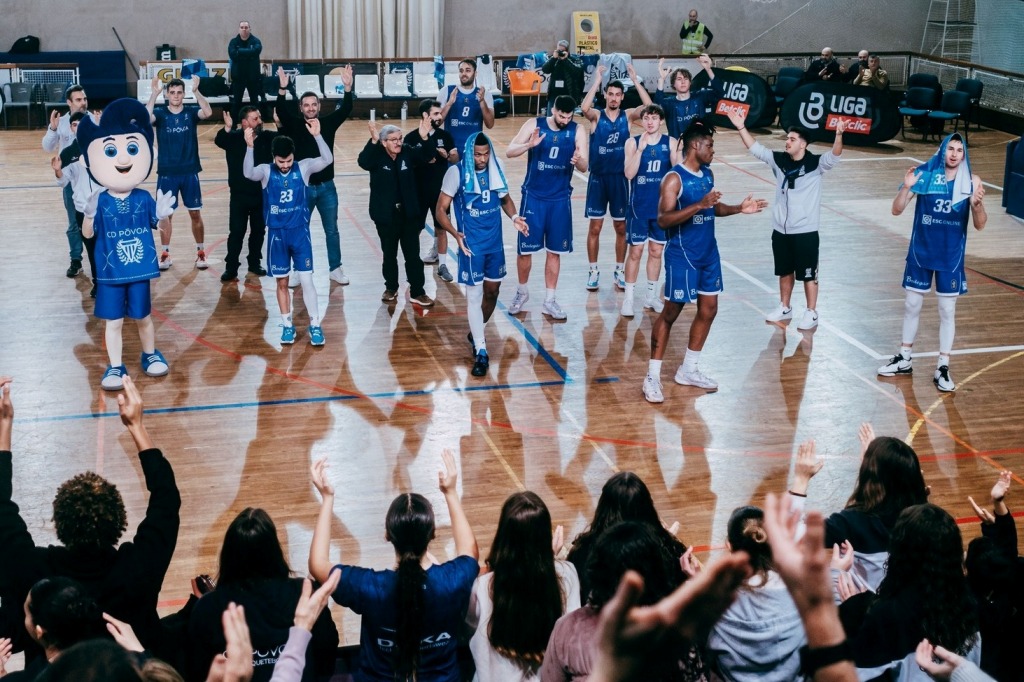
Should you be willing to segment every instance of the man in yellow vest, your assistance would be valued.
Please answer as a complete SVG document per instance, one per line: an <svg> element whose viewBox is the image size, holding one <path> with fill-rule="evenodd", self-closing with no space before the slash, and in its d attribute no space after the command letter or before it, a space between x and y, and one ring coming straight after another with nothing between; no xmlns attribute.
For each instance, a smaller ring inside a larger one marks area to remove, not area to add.
<svg viewBox="0 0 1024 682"><path fill-rule="evenodd" d="M688 22L683 25L679 32L679 36L682 41L681 53L684 55L698 55L704 52L710 45L713 39L713 34L704 24L698 21L698 14L696 9L691 9L688 16Z"/></svg>

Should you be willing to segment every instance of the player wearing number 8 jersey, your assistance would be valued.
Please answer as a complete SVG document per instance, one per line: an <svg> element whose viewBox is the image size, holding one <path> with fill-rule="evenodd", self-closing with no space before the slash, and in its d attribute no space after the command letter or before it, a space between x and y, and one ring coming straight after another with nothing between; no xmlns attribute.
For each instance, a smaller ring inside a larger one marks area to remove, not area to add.
<svg viewBox="0 0 1024 682"><path fill-rule="evenodd" d="M527 286L532 264L532 254L546 248L545 279L546 294L543 312L554 319L565 320L566 316L555 299L561 255L572 251L571 181L574 169L584 173L588 168L588 137L586 129L572 121L576 103L569 95L556 97L551 116L527 120L505 151L508 158L515 158L528 152L528 168L522 191L521 211L529 227L529 235L519 234L517 266L519 285L509 309L510 314L518 314L529 298Z"/></svg>
<svg viewBox="0 0 1024 682"><path fill-rule="evenodd" d="M954 133L943 141L935 155L925 164L908 170L892 207L893 215L902 215L912 196L917 195L914 220L903 280L906 292L901 350L889 362L878 370L878 375L889 376L912 373L911 349L917 333L924 294L930 291L934 280L939 312L939 357L933 380L938 390L948 392L956 390L949 372L949 363L955 331L955 309L957 297L967 292L964 264L968 217L972 218L975 229L982 230L988 220L983 201L985 191L980 176L971 174L965 142L958 133Z"/></svg>

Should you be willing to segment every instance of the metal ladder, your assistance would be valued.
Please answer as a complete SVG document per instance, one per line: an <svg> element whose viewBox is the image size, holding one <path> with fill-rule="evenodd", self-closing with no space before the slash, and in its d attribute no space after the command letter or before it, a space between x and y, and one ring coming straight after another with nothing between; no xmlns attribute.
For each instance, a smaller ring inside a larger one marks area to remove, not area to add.
<svg viewBox="0 0 1024 682"><path fill-rule="evenodd" d="M933 55L955 60L969 62L974 60L976 51L975 38L976 27L975 16L975 0L930 0L928 14L919 50L922 54Z"/></svg>

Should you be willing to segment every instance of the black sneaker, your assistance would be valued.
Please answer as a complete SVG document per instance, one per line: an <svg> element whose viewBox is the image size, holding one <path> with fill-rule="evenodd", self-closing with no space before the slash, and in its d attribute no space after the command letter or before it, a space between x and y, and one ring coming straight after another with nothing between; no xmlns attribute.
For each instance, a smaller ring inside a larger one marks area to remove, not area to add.
<svg viewBox="0 0 1024 682"><path fill-rule="evenodd" d="M481 377L486 376L489 365L489 358L486 350L480 350L477 354L471 373L474 377Z"/></svg>
<svg viewBox="0 0 1024 682"><path fill-rule="evenodd" d="M226 271L220 276L220 281L225 283L238 280L238 276L236 271Z"/></svg>
<svg viewBox="0 0 1024 682"><path fill-rule="evenodd" d="M81 259L72 259L68 268L66 271L66 277L71 278L75 277L82 272L82 263Z"/></svg>
<svg viewBox="0 0 1024 682"><path fill-rule="evenodd" d="M942 392L954 392L956 387L950 375L948 365L940 365L935 371L933 381L937 389Z"/></svg>
<svg viewBox="0 0 1024 682"><path fill-rule="evenodd" d="M267 276L267 271L263 267L258 265L248 267L248 272L249 272L260 277L264 277Z"/></svg>

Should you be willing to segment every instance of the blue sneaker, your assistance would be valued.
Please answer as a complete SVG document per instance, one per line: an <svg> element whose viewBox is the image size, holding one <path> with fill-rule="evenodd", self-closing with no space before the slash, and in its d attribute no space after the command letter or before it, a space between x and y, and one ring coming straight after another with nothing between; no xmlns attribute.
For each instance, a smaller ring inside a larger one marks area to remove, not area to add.
<svg viewBox="0 0 1024 682"><path fill-rule="evenodd" d="M599 271L595 269L591 269L588 273L586 288L589 291L597 291L599 287Z"/></svg>
<svg viewBox="0 0 1024 682"><path fill-rule="evenodd" d="M296 336L296 330L294 326L290 326L278 325L282 327L281 343L285 345L294 344Z"/></svg>
<svg viewBox="0 0 1024 682"><path fill-rule="evenodd" d="M325 343L325 338L323 334L321 326L313 326L311 325L308 330L309 332L311 346L323 346Z"/></svg>
<svg viewBox="0 0 1024 682"><path fill-rule="evenodd" d="M152 377L157 377L166 375L169 370L169 366L164 357L159 350L155 349L153 353L149 354L143 353L141 357L141 365L145 374Z"/></svg>
<svg viewBox="0 0 1024 682"><path fill-rule="evenodd" d="M101 386L104 390L113 391L121 390L123 387L123 377L128 375L126 367L123 364L116 367L109 365L108 366L101 380Z"/></svg>
<svg viewBox="0 0 1024 682"><path fill-rule="evenodd" d="M624 269L615 269L613 273L613 277L615 286L618 290L622 291L626 290L625 289Z"/></svg>
<svg viewBox="0 0 1024 682"><path fill-rule="evenodd" d="M486 376L489 365L489 357L486 350L481 349L477 354L473 367L471 371L472 376L479 377Z"/></svg>

